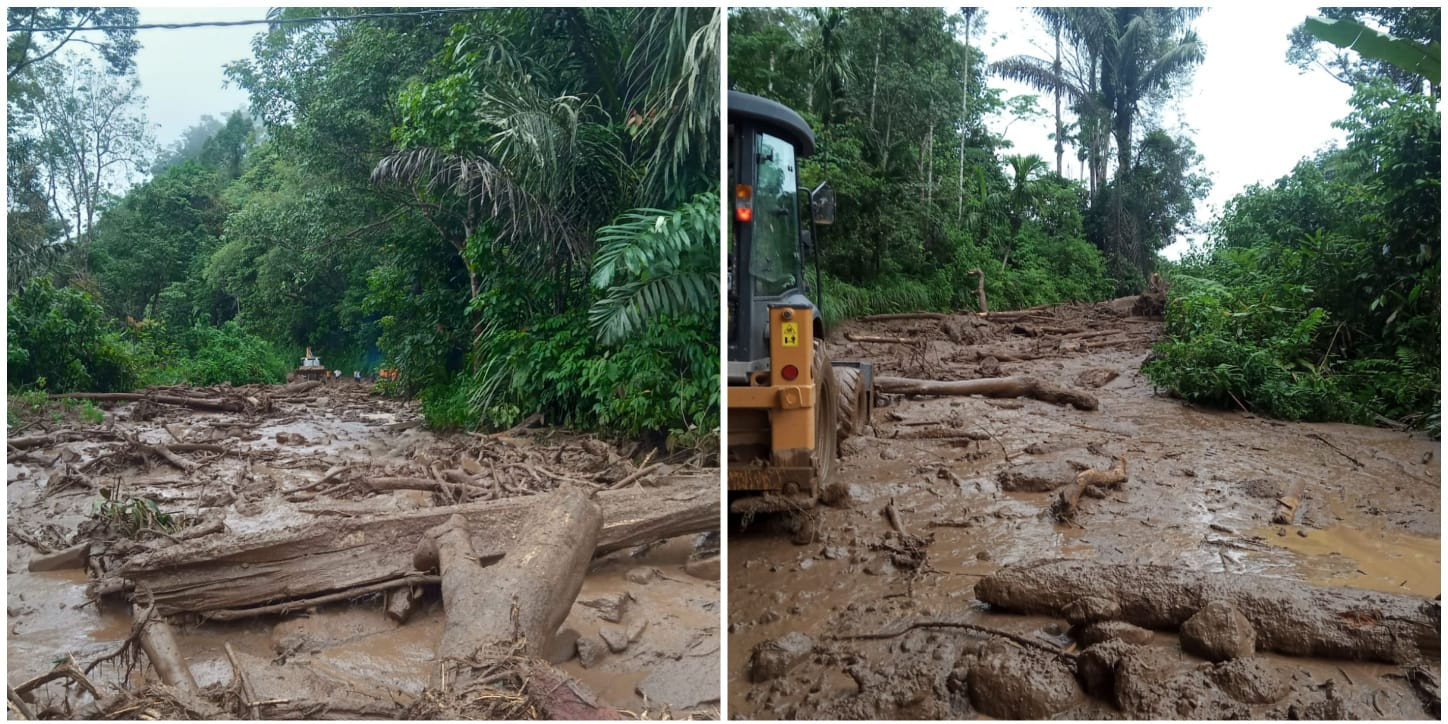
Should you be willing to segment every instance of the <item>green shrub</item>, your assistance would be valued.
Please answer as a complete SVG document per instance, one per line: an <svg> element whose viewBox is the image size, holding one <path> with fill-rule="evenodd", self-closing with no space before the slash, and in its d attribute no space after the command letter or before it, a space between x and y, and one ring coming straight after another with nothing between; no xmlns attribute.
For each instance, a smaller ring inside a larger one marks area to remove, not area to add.
<svg viewBox="0 0 1448 724"><path fill-rule="evenodd" d="M244 330L233 320L219 327L194 327L191 332L196 348L180 365L186 381L194 385L212 385L226 383L237 385L260 383L275 384L284 382L287 375L295 366L289 355L274 344Z"/></svg>
<svg viewBox="0 0 1448 724"><path fill-rule="evenodd" d="M8 383L11 388L38 387L54 392L79 391L125 391L133 388L138 381L137 362L117 332L108 328L101 307L86 293L73 288L55 288L47 279L37 279L11 295L7 305Z"/></svg>
<svg viewBox="0 0 1448 724"><path fill-rule="evenodd" d="M530 329L500 331L485 337L479 347L480 365L476 375L463 377L470 390L470 420L499 427L515 424L532 411L542 412L550 423L629 436L656 434L684 442L717 429L719 422L717 327L710 326L703 317L656 318L645 332L615 347L603 346L589 331L585 309L551 318ZM436 417L446 418L454 408L452 395L440 392L433 396Z"/></svg>

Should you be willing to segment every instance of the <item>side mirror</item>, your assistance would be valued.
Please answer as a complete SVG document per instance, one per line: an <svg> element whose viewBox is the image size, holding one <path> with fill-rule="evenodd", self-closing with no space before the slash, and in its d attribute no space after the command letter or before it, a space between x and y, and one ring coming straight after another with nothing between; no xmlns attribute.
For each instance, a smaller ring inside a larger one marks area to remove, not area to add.
<svg viewBox="0 0 1448 724"><path fill-rule="evenodd" d="M823 182L810 192L812 216L814 223L821 225L831 225L834 219L835 207L835 192L827 183Z"/></svg>

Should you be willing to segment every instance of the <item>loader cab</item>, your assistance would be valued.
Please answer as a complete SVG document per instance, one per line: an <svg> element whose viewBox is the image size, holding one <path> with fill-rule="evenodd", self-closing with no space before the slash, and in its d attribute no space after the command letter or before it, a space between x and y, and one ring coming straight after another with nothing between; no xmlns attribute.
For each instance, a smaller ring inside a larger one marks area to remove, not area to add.
<svg viewBox="0 0 1448 724"><path fill-rule="evenodd" d="M817 194L801 199L799 184L799 161L815 152L815 138L808 125L796 112L775 101L731 90L728 96L730 227L728 298L728 374L731 384L746 384L751 375L768 369L770 353L768 324L770 307L801 306L813 309L814 339L822 336L817 310L809 298L804 259L810 243L809 230L821 212L833 215L833 195L823 183Z"/></svg>

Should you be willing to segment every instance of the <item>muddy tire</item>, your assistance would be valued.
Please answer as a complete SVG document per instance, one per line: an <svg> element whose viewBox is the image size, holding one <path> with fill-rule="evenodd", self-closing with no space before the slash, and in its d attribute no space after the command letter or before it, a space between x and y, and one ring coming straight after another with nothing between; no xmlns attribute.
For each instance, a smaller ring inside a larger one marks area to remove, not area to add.
<svg viewBox="0 0 1448 724"><path fill-rule="evenodd" d="M862 434L867 418L867 397L863 375L857 367L835 367L834 371L838 387L837 401L837 446L850 436Z"/></svg>

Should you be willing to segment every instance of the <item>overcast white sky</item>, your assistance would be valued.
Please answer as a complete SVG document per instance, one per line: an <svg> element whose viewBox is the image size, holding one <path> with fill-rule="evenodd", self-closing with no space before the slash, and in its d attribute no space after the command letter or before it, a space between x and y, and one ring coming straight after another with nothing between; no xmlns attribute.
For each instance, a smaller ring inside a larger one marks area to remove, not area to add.
<svg viewBox="0 0 1448 724"><path fill-rule="evenodd" d="M1206 59L1198 68L1189 90L1174 101L1162 121L1172 130L1184 122L1191 131L1214 186L1198 217L1204 221L1215 215L1226 201L1250 183L1271 181L1287 173L1299 159L1344 136L1330 124L1348 113L1349 88L1320 71L1301 74L1284 60L1290 29L1317 10L1312 3L1260 3L1208 8L1194 25L1206 45ZM247 106L247 95L236 87L225 87L224 63L250 56L250 40L263 26L138 31L137 70L159 144L167 147L205 114L219 116ZM992 61L1020 53L1046 56L1049 38L1028 9L989 8L984 29L974 39ZM142 23L264 18L265 7L194 7L190 8L141 8ZM1052 122L1048 116L1037 122L1016 121L1006 133L1018 153L1037 153L1053 163ZM1008 96L1036 92L1023 85L994 78L990 82L1006 87ZM1072 148L1066 151L1068 175L1080 175ZM1006 128L1009 118L992 119L995 131ZM1050 110L1050 97L1041 96L1041 109ZM1169 251L1175 257L1183 245Z"/></svg>
<svg viewBox="0 0 1448 724"><path fill-rule="evenodd" d="M180 138L182 133L207 114L220 118L235 110L244 110L249 106L247 94L237 87L225 87L224 64L250 56L250 39L258 32L265 30L265 26L211 28L155 29L136 31L141 46L135 59L142 92L147 98L147 116L154 126L158 144L167 148ZM265 19L266 7L142 8L139 14L140 24Z"/></svg>
<svg viewBox="0 0 1448 724"><path fill-rule="evenodd" d="M1205 60L1197 69L1189 89L1173 102L1161 120L1173 132L1184 122L1193 137L1214 187L1197 212L1200 222L1215 217L1225 202L1251 183L1272 181L1288 173L1298 160L1333 142L1345 144L1345 135L1330 124L1348 114L1351 89L1319 70L1303 74L1285 61L1289 32L1306 17L1317 14L1314 3L1260 3L1208 8L1193 25L1206 47ZM1028 9L989 9L983 33L974 37L991 62L1020 53L1050 58L1050 37ZM1049 116L1035 123L1019 122L1009 125L1006 135L1015 145L1011 152L1040 154L1054 167L1053 119ZM1008 96L1039 93L1023 84L992 78L990 83L1006 88ZM1081 176L1072 148L1067 147L1064 166L1067 177ZM1186 250L1186 243L1180 242L1164 252L1173 259ZM997 133L1008 126L1009 118L996 118L989 123ZM1053 100L1042 94L1039 106L1050 113Z"/></svg>

